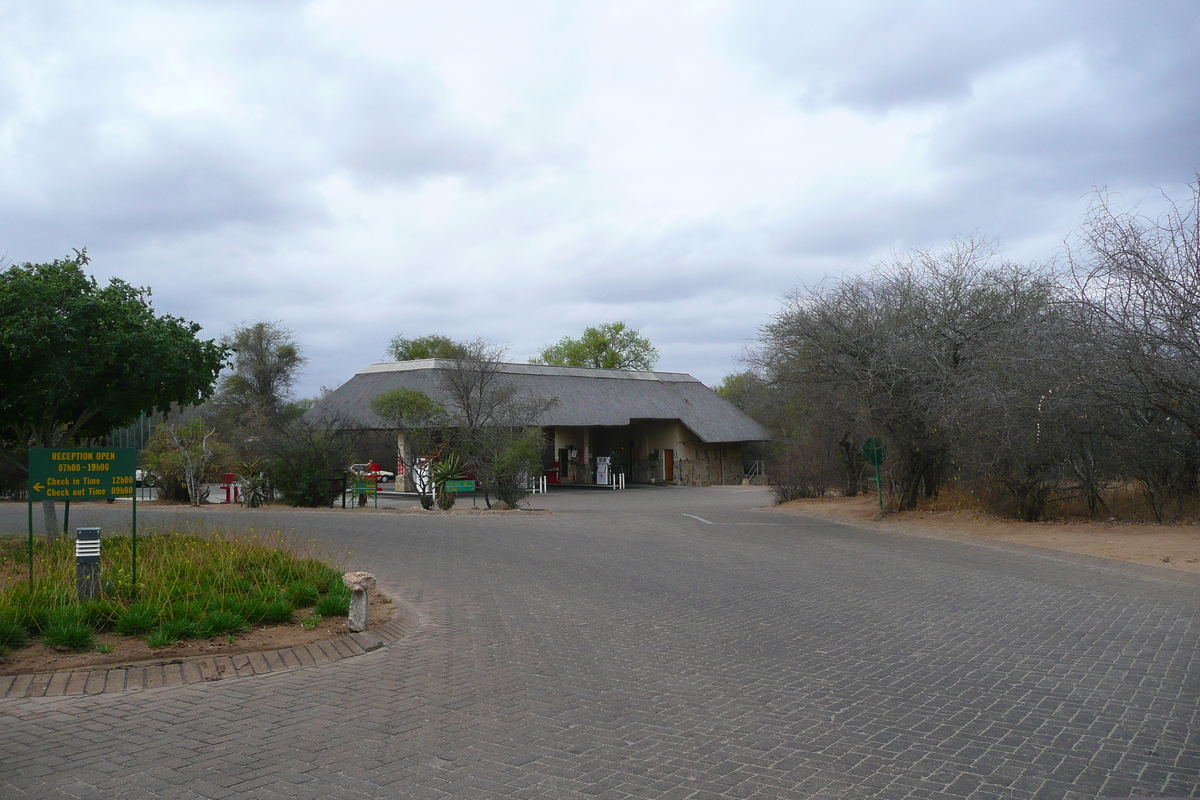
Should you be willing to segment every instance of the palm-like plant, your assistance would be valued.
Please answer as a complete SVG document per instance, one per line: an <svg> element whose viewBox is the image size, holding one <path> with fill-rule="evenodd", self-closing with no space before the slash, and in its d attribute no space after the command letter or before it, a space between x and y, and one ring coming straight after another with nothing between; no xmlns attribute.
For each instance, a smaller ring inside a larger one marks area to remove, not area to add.
<svg viewBox="0 0 1200 800"><path fill-rule="evenodd" d="M461 480L465 478L465 466L460 456L456 453L451 452L441 460L436 462L431 466L430 475L435 487L435 492L438 506L443 510L448 510L453 507L456 497L455 493L446 491L445 484L449 481Z"/></svg>

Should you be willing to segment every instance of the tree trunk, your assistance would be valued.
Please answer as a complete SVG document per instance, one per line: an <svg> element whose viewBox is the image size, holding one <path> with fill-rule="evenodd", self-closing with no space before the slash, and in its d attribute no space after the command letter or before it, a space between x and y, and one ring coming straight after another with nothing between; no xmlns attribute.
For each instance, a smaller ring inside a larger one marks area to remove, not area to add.
<svg viewBox="0 0 1200 800"><path fill-rule="evenodd" d="M51 539L57 539L60 533L57 521L57 515L54 501L50 500L43 500L42 505L45 528L47 537Z"/></svg>

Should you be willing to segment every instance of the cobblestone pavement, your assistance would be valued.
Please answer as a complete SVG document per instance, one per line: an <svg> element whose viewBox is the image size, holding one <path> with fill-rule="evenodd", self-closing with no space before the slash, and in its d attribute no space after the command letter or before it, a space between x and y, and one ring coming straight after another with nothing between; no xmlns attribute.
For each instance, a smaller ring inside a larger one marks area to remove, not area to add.
<svg viewBox="0 0 1200 800"><path fill-rule="evenodd" d="M767 501L757 489L644 489L620 493L563 491L535 500L546 514L433 517L382 512L222 511L220 521L282 529L325 542L350 568L374 571L383 587L419 612L419 627L393 645L354 658L253 677L122 693L0 701L0 798L257 798L1060 798L1200 796L1200 586L1162 570L1107 570L1103 562L892 534L751 510ZM121 510L97 505L72 509L72 523L117 526ZM0 508L0 531L20 531L24 506ZM142 525L187 516L187 512L139 509Z"/></svg>

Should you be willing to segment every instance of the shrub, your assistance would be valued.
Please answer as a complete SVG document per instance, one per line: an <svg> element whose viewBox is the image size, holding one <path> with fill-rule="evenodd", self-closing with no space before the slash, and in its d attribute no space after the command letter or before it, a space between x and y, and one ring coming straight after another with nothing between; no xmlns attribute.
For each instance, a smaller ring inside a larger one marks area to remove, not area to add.
<svg viewBox="0 0 1200 800"><path fill-rule="evenodd" d="M769 475L768 486L775 503L780 504L796 499L820 497L824 496L835 482L835 476L828 463L808 457L808 454L797 448L793 448L780 455L772 465Z"/></svg>
<svg viewBox="0 0 1200 800"><path fill-rule="evenodd" d="M292 506L317 508L330 506L334 496L329 469L313 468L295 472L277 460L275 464L278 485L284 502Z"/></svg>

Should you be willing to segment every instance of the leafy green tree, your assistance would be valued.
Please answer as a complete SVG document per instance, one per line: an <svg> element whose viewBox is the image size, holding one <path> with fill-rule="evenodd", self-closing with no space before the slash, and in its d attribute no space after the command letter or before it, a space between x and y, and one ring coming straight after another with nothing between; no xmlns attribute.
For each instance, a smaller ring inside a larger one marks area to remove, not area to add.
<svg viewBox="0 0 1200 800"><path fill-rule="evenodd" d="M89 260L85 249L71 257L40 264L22 263L0 272L0 435L13 448L49 447L100 438L112 430L129 424L144 413L166 412L173 406L194 406L209 397L226 355L225 348L214 341L197 339L200 325L176 317L156 314L150 302L150 291L113 278L104 288L83 270ZM52 501L44 505L48 533L58 530Z"/></svg>
<svg viewBox="0 0 1200 800"><path fill-rule="evenodd" d="M456 342L444 335L435 334L409 339L397 334L390 342L387 348L387 355L397 361L419 360L432 358L449 359L459 359L468 356L468 345Z"/></svg>
<svg viewBox="0 0 1200 800"><path fill-rule="evenodd" d="M278 416L282 412L291 396L291 390L307 360L291 331L278 322L259 321L250 325L236 327L231 335L223 339L225 346L233 352L232 372L221 379L218 396L219 405L234 409L243 414L258 414L269 419Z"/></svg>
<svg viewBox="0 0 1200 800"><path fill-rule="evenodd" d="M653 369L659 357L659 351L636 330L627 328L624 322L614 322L586 328L579 339L564 337L557 343L544 348L529 361L535 364L649 371Z"/></svg>

